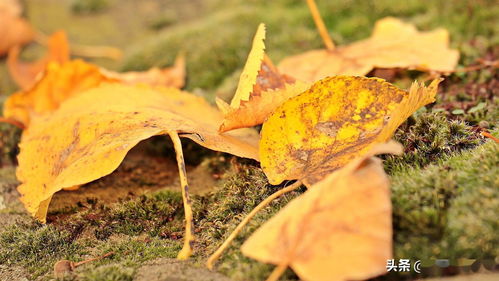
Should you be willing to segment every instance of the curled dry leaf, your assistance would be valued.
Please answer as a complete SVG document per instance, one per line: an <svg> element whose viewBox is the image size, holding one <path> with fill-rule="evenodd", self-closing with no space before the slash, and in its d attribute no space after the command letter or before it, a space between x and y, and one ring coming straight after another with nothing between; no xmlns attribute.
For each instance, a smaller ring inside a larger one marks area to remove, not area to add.
<svg viewBox="0 0 499 281"><path fill-rule="evenodd" d="M68 40L64 31L58 31L51 35L47 41L48 52L44 57L37 61L33 62L19 62L18 59L21 48L18 45L10 50L8 60L8 67L11 75L16 83L24 90L28 89L36 82L36 78L45 69L49 62L57 62L62 65L70 60L70 49ZM134 71L121 73L112 71L102 68L100 70L103 75L111 79L115 79L127 84L146 84L154 86L160 86L181 88L185 85L186 68L184 55L178 55L173 66L162 69L155 67L143 72L136 72Z"/></svg>
<svg viewBox="0 0 499 281"><path fill-rule="evenodd" d="M261 165L271 184L278 184L285 180L299 179L309 186L321 179L332 171L341 167L370 149L373 144L386 142L390 139L397 128L418 108L434 101L440 80L434 80L427 89L423 84L414 83L408 93L379 78L371 78L344 76L337 76L318 81L309 90L283 103L268 119L263 125L261 133L260 150Z"/></svg>
<svg viewBox="0 0 499 281"><path fill-rule="evenodd" d="M4 117L21 123L26 127L30 124L30 120L35 116L51 112L57 109L62 102L76 93L92 88L104 82L108 82L117 81L103 75L98 67L84 62L80 60L75 60L61 64L54 62L48 63L42 78L37 81L30 89L15 93L6 100L3 113Z"/></svg>
<svg viewBox="0 0 499 281"><path fill-rule="evenodd" d="M273 110L286 100L302 92L308 88L308 83L297 81L289 76L280 74L270 59L264 54L265 47L264 43L265 35L265 26L261 23L253 40L252 48L242 72L236 92L230 104L222 100L217 98L217 105L224 115L224 119L219 131L224 132L239 128L256 126L263 123Z"/></svg>
<svg viewBox="0 0 499 281"><path fill-rule="evenodd" d="M329 50L314 50L286 58L278 66L280 71L297 79L313 82L329 76L338 75L365 75L374 68L410 68L425 71L451 72L455 70L459 56L459 52L449 48L449 35L446 29L438 29L428 32L419 32L413 25L405 23L395 18L387 17L376 22L373 33L370 38L348 45Z"/></svg>
<svg viewBox="0 0 499 281"><path fill-rule="evenodd" d="M23 133L20 145L19 164L17 175L21 184L18 188L22 202L28 211L39 220L44 221L49 203L53 194L62 189L84 184L104 176L115 170L124 158L127 152L139 142L152 136L173 133L189 138L203 146L215 150L229 153L242 157L258 159L258 135L255 130L246 129L222 135L218 133L218 126L222 119L220 113L201 98L173 88L160 88L154 89L148 86L129 86L115 83L102 85L75 95L61 104L57 110L51 113L34 117L28 127Z"/></svg>
<svg viewBox="0 0 499 281"><path fill-rule="evenodd" d="M21 88L25 90L30 88L36 81L37 76L44 71L49 62L57 62L62 64L70 60L70 56L68 40L64 31L59 31L52 34L48 40L47 43L48 52L44 57L34 62L19 62L19 55L21 50L20 46L13 47L9 52L7 63L8 68L12 78Z"/></svg>
<svg viewBox="0 0 499 281"><path fill-rule="evenodd" d="M33 40L35 35L35 33L31 25L24 19L20 17L22 9L18 2L19 1L12 1L2 0L0 3L0 56L7 54L11 48L17 45L23 45Z"/></svg>
<svg viewBox="0 0 499 281"><path fill-rule="evenodd" d="M244 255L266 263L275 264L284 269L289 265L302 280L316 281L349 280L362 280L386 273L386 260L392 258L392 238L391 203L388 178L384 172L380 159L370 157L377 153L402 153L402 147L394 142L377 148L329 175L299 197L294 199L255 232L243 245L241 249Z"/></svg>

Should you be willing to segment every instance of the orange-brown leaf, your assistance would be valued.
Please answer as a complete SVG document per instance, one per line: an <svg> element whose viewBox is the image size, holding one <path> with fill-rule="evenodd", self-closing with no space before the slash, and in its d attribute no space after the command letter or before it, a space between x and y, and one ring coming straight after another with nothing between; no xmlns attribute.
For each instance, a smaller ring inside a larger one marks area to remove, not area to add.
<svg viewBox="0 0 499 281"><path fill-rule="evenodd" d="M42 58L33 62L19 62L19 56L21 49L19 45L11 49L8 56L7 65L10 73L13 79L21 88L25 90L31 87L35 83L36 79L44 70L49 62L57 62L62 64L70 60L70 56L68 40L64 31L59 31L52 34L49 38L47 44L47 54Z"/></svg>
<svg viewBox="0 0 499 281"><path fill-rule="evenodd" d="M8 53L11 48L17 45L23 45L33 40L35 35L34 31L31 25L24 19L19 16L18 9L9 5L0 6L0 57Z"/></svg>
<svg viewBox="0 0 499 281"><path fill-rule="evenodd" d="M385 273L386 260L392 258L392 238L391 205L389 182L380 160L371 156L377 153L401 153L401 146L394 143L382 145L316 183L302 195L292 201L261 227L242 245L243 254L263 262L279 265L290 266L302 280L315 281L354 280L364 280Z"/></svg>
<svg viewBox="0 0 499 281"><path fill-rule="evenodd" d="M427 32L419 32L413 25L405 23L397 19L388 17L376 22L373 33L370 38L331 50L314 50L286 58L278 66L280 71L293 77L305 81L314 82L328 76L339 75L365 75L374 68L408 68L429 71L449 72L455 70L459 56L458 50L449 49L449 35L445 28Z"/></svg>
<svg viewBox="0 0 499 281"><path fill-rule="evenodd" d="M26 90L15 93L6 100L3 113L4 117L20 122L26 127L29 125L31 119L35 116L51 112L57 109L63 101L77 93L94 87L104 82L116 81L114 79L108 78L102 74L99 68L80 60L75 60L61 64L52 61L48 64L44 74L32 87Z"/></svg>

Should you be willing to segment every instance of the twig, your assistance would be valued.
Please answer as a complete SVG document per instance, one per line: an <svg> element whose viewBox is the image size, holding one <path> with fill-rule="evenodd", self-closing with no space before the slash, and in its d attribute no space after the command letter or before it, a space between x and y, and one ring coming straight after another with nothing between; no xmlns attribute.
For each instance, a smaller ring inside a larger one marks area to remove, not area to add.
<svg viewBox="0 0 499 281"><path fill-rule="evenodd" d="M218 249L208 258L206 265L210 270L213 269L214 264L221 255L225 249L227 249L230 244L236 237L241 231L244 227L259 211L265 207L275 199L282 195L292 191L296 189L302 185L302 181L297 181L291 185L280 190L272 194L257 205L239 224L228 237Z"/></svg>
<svg viewBox="0 0 499 281"><path fill-rule="evenodd" d="M320 15L319 11L315 2L315 0L307 0L307 3L317 28L323 40L327 50L332 51L335 47L335 46L332 40L329 35L328 31Z"/></svg>
<svg viewBox="0 0 499 281"><path fill-rule="evenodd" d="M195 239L193 233L193 217L191 200L188 191L188 187L186 171L181 142L177 132L172 131L168 133L173 142L178 166L181 186L184 209L185 219L186 220L185 231L184 243L183 247L177 256L177 259L182 260L188 259L192 253L192 248L191 244L193 243Z"/></svg>
<svg viewBox="0 0 499 281"><path fill-rule="evenodd" d="M60 260L54 264L54 276L57 278L63 278L68 275L75 270L75 268L83 264L105 258L114 254L114 252L110 252L95 258L88 259L83 261L77 262L76 263L68 260Z"/></svg>
<svg viewBox="0 0 499 281"><path fill-rule="evenodd" d="M101 256L93 258L78 262L74 263L73 264L74 267L76 267L86 263L98 260L105 258L114 254L114 252L110 252Z"/></svg>

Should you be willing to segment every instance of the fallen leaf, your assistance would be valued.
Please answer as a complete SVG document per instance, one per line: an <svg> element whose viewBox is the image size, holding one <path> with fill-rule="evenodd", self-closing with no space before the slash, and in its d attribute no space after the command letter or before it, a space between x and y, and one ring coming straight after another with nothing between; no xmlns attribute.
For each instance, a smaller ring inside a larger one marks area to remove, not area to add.
<svg viewBox="0 0 499 281"><path fill-rule="evenodd" d="M372 151L357 159L318 182L302 195L294 199L256 231L252 235L243 245L241 249L244 255L262 262L276 264L282 271L289 265L302 280L316 281L349 280L364 280L386 273L386 260L392 258L392 237L391 204L389 182L380 160L371 156L378 153L402 153L402 147L394 142L376 147Z"/></svg>
<svg viewBox="0 0 499 281"><path fill-rule="evenodd" d="M121 73L102 69L102 72L107 76L119 80L124 83L132 85L135 84L146 84L154 86L160 86L182 88L185 84L186 69L185 62L185 56L182 54L177 57L173 66L161 69L156 67L154 67L146 71L140 72L136 72L134 71Z"/></svg>
<svg viewBox="0 0 499 281"><path fill-rule="evenodd" d="M19 164L16 175L21 184L18 188L21 195L20 199L30 214L44 222L52 195L57 191L93 181L114 171L122 161L129 150L139 142L152 136L177 132L181 136L189 138L203 146L215 150L229 153L242 157L258 159L258 135L255 130L245 129L220 135L217 128L223 118L218 110L212 107L203 99L173 88L154 88L144 85L132 86L113 83L101 85L75 95L61 104L58 109L50 113L33 117L29 126L23 133L20 145Z"/></svg>
<svg viewBox="0 0 499 281"><path fill-rule="evenodd" d="M408 68L429 71L450 72L455 70L459 56L459 52L449 48L449 35L446 29L438 29L428 32L420 32L412 25L395 18L387 17L376 22L373 32L370 38L345 46L329 50L314 50L286 58L279 63L278 67L281 72L300 80L313 82L329 76L338 75L365 75L374 68Z"/></svg>
<svg viewBox="0 0 499 281"><path fill-rule="evenodd" d="M21 16L23 10L19 0L0 0L0 10L4 10L11 15L18 17Z"/></svg>
<svg viewBox="0 0 499 281"><path fill-rule="evenodd" d="M24 19L20 17L22 9L17 1L2 1L0 7L0 56L7 54L11 48L17 45L23 45L33 40L35 36L35 33L31 25Z"/></svg>
<svg viewBox="0 0 499 281"><path fill-rule="evenodd" d="M48 52L44 57L34 62L19 62L19 55L21 50L20 46L13 47L9 52L7 64L10 74L14 81L24 90L29 89L36 81L37 76L44 70L49 62L57 62L62 64L70 60L70 56L69 47L66 35L64 31L59 31L52 34L48 40L47 44Z"/></svg>
<svg viewBox="0 0 499 281"><path fill-rule="evenodd" d="M224 132L239 128L256 126L263 123L273 110L286 100L302 92L308 88L309 84L298 81L288 76L280 74L270 59L264 54L265 47L264 43L265 35L265 26L260 24L253 40L252 48L242 72L236 92L230 104L220 99L216 99L217 105L224 115L224 120L220 127L220 132Z"/></svg>
<svg viewBox="0 0 499 281"><path fill-rule="evenodd" d="M98 67L84 62L80 60L75 60L61 64L54 62L49 62L43 75L31 88L13 94L5 101L3 115L4 117L22 123L26 128L34 116L51 112L57 109L61 103L71 96L82 91L95 87L104 82L117 81L103 75Z"/></svg>
<svg viewBox="0 0 499 281"><path fill-rule="evenodd" d="M305 92L284 102L268 119L263 125L261 132L260 153L261 165L271 184L278 184L285 180L298 179L309 185L320 180L332 171L341 167L370 149L373 144L386 142L390 139L397 128L418 108L434 101L440 80L434 80L427 89L423 84L414 83L408 93L379 78L337 76L320 80Z"/></svg>
<svg viewBox="0 0 499 281"><path fill-rule="evenodd" d="M178 86L183 85L183 79L185 72L185 65L183 56L179 56L173 68L155 76L154 69L142 74L118 73L111 72L104 69L80 60L76 60L59 63L57 61L65 60L61 52L56 51L55 49L49 48L54 51L54 55L48 55L52 58L59 57L59 59L46 62L45 70L31 87L13 94L5 102L3 114L5 118L21 123L26 127L29 125L31 117L56 110L63 101L79 92L95 87L104 82L121 82L127 84L148 84L152 85L165 84L165 86ZM52 43L61 42L65 41L65 36L62 32L53 37Z"/></svg>

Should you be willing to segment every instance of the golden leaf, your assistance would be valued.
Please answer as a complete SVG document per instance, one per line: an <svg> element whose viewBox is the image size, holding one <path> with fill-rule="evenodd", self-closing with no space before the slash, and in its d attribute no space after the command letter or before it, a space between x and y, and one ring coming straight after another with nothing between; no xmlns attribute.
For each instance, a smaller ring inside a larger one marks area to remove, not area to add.
<svg viewBox="0 0 499 281"><path fill-rule="evenodd" d="M7 65L10 73L14 81L24 90L29 89L36 81L37 76L44 70L49 62L58 62L60 65L70 60L69 46L66 35L64 31L59 31L52 34L47 42L48 53L44 57L34 62L19 62L18 59L21 48L17 46L11 49L8 56Z"/></svg>
<svg viewBox="0 0 499 281"><path fill-rule="evenodd" d="M238 87L230 105L220 99L216 99L217 105L224 115L224 120L220 127L220 132L224 132L243 127L251 127L257 125L262 124L269 115L284 101L302 92L308 88L309 84L298 81L288 76L280 74L270 59L264 52L265 46L263 41L265 37L265 27L261 23L253 40L253 45L242 73L239 82Z"/></svg>
<svg viewBox="0 0 499 281"><path fill-rule="evenodd" d="M271 184L278 184L287 179L300 179L309 185L320 180L332 171L343 166L352 160L368 151L373 144L385 142L391 138L395 130L418 108L434 101L439 81L435 79L427 89L422 84L414 83L409 92L401 90L379 78L370 78L343 76L325 78L317 82L307 91L283 103L268 119L263 125L261 133L260 150L261 165Z"/></svg>
<svg viewBox="0 0 499 281"><path fill-rule="evenodd" d="M242 101L248 101L260 69L262 60L264 59L264 51L265 47L264 43L265 35L265 24L260 24L254 37L251 50L248 56L248 58L241 74L236 92L231 102L231 107L238 107Z"/></svg>
<svg viewBox="0 0 499 281"><path fill-rule="evenodd" d="M365 75L374 68L409 68L427 71L451 72L455 69L460 53L456 50L449 49L449 34L444 28L428 32L419 32L413 25L405 23L395 18L387 17L376 22L373 33L370 38L345 46L327 50L314 50L286 58L280 62L278 68L282 72L300 80L313 82L329 76L338 75Z"/></svg>
<svg viewBox="0 0 499 281"><path fill-rule="evenodd" d="M279 266L276 271L283 271L289 265L302 280L314 281L353 280L362 280L386 273L386 260L392 258L392 239L391 202L388 177L384 173L380 159L370 157L378 153L401 153L402 147L396 143L384 144L329 175L299 197L294 199L256 231L243 245L241 249L244 255L266 263L271 263Z"/></svg>
<svg viewBox="0 0 499 281"><path fill-rule="evenodd" d="M0 56L7 54L11 48L17 45L23 45L33 40L35 35L34 31L31 25L24 19L20 17L21 9L17 1L7 1L0 6Z"/></svg>
<svg viewBox="0 0 499 281"><path fill-rule="evenodd" d="M115 83L102 85L75 95L61 104L57 110L51 113L33 117L29 126L23 133L20 145L19 164L17 175L21 184L18 189L21 195L21 200L28 211L39 220L44 221L49 203L53 194L62 189L87 183L110 173L117 168L129 150L139 142L152 136L174 133L189 138L203 146L215 150L229 153L242 157L258 159L258 134L253 130L247 129L220 135L216 129L222 118L219 112L201 98L173 88L151 88L147 86L129 86Z"/></svg>
<svg viewBox="0 0 499 281"><path fill-rule="evenodd" d="M77 93L94 87L103 82L115 81L114 79L108 78L102 74L99 68L93 65L84 62L80 60L76 60L61 64L54 62L49 62L43 75L30 89L14 93L5 101L3 114L5 118L11 119L21 123L26 127L28 126L32 117L53 111L57 109L61 103L71 96Z"/></svg>

